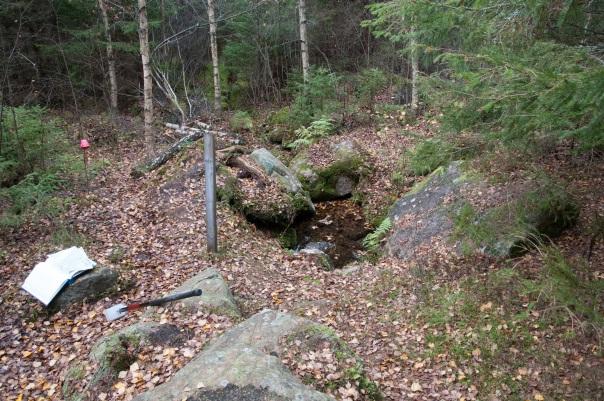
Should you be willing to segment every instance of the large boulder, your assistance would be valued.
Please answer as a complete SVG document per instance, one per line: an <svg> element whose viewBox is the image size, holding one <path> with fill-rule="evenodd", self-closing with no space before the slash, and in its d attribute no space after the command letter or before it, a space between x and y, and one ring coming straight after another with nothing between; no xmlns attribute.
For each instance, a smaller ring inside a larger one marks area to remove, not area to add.
<svg viewBox="0 0 604 401"><path fill-rule="evenodd" d="M63 309L72 304L80 303L85 300L93 301L100 298L115 288L118 280L118 274L114 271L106 267L97 266L93 269L82 274L76 278L74 282L64 287L48 306L48 308L52 313Z"/></svg>
<svg viewBox="0 0 604 401"><path fill-rule="evenodd" d="M548 180L538 179L519 181L496 185L489 184L461 162L457 161L436 170L395 203L389 213L392 229L385 246L386 253L401 259L416 259L428 254L434 255L439 249L444 252L465 253L480 252L497 257L513 257L525 251L530 244L545 236L552 237L559 235L563 230L573 224L578 214L578 209L564 189Z"/></svg>
<svg viewBox="0 0 604 401"><path fill-rule="evenodd" d="M193 310L204 308L216 313L223 314L233 317L239 317L241 314L238 307L228 286L221 275L218 270L211 268L202 271L189 279L179 287L172 292L172 294L196 289L202 289L202 296L187 298L178 302L184 305L186 309Z"/></svg>
<svg viewBox="0 0 604 401"><path fill-rule="evenodd" d="M219 169L218 182L218 194L221 199L228 202L232 207L242 212L249 221L271 227L287 228L298 218L315 213L314 205L298 179L287 167L266 149L257 149L244 161L255 170L260 171L260 177L248 174L244 171L239 171L226 167Z"/></svg>
<svg viewBox="0 0 604 401"><path fill-rule="evenodd" d="M134 401L177 400L186 399L190 401L213 400L229 401L250 400L285 401L323 401L334 400L329 396L319 392L303 384L299 379L292 375L278 356L282 350L280 340L305 329L317 325L305 319L277 311L265 310L255 315L224 333L179 371L167 382L136 397Z"/></svg>
<svg viewBox="0 0 604 401"><path fill-rule="evenodd" d="M265 148L261 148L253 151L250 155L252 159L256 161L267 174L283 185L284 188L290 193L298 193L304 190L303 189L302 185L298 179L289 168L287 168L284 164Z"/></svg>
<svg viewBox="0 0 604 401"><path fill-rule="evenodd" d="M309 151L302 152L295 157L291 164L291 169L302 183L313 201L325 201L343 198L351 195L362 175L365 168L364 155L360 148L353 140L344 140L330 145L324 160L314 162Z"/></svg>

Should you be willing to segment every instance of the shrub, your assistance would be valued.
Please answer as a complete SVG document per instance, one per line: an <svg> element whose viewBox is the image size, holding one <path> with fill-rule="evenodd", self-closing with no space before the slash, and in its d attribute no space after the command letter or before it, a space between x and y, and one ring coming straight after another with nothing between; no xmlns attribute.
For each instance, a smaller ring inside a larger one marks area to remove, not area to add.
<svg viewBox="0 0 604 401"><path fill-rule="evenodd" d="M427 140L418 145L412 150L409 152L408 159L409 159L408 170L413 174L419 176L427 175L439 167L453 160L454 148L450 143L439 140Z"/></svg>
<svg viewBox="0 0 604 401"><path fill-rule="evenodd" d="M68 144L63 132L59 126L59 120L46 118L44 108L36 107L17 107L5 109L2 122L0 156L0 187L13 185L30 173L49 170L53 169L52 161L61 153L67 150Z"/></svg>
<svg viewBox="0 0 604 401"><path fill-rule="evenodd" d="M70 150L66 135L59 125L60 120L47 117L45 109L37 107L18 107L5 109L2 123L0 155L0 203L7 205L0 214L0 227L18 226L24 219L30 217L34 219L55 216L62 211L66 199L54 197L54 192L83 170L81 158L74 150ZM91 173L98 168L93 164Z"/></svg>
<svg viewBox="0 0 604 401"><path fill-rule="evenodd" d="M372 252L376 252L378 249L382 240L383 240L392 227L392 223L390 218L385 218L374 231L368 234L362 241L363 245L368 251Z"/></svg>
<svg viewBox="0 0 604 401"><path fill-rule="evenodd" d="M236 111L229 121L230 128L235 131L248 130L253 130L253 122L252 118L248 112L244 111Z"/></svg>

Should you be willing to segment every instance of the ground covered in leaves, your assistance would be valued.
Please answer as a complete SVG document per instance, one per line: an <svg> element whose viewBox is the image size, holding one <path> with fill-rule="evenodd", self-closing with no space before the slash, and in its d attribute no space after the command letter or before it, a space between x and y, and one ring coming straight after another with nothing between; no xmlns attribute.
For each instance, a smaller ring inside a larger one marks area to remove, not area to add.
<svg viewBox="0 0 604 401"><path fill-rule="evenodd" d="M108 149L94 149L91 158L107 158L112 164L93 179L89 189L70 194L76 200L59 224L45 221L3 234L0 243L3 251L0 263L0 392L6 400L68 400L78 391L84 391L98 366L87 358L92 346L101 338L143 317L142 312L108 323L101 312L111 305L165 294L202 269L214 267L222 272L246 317L266 307L293 312L329 326L344 342L336 347L328 341L317 342L315 349L300 348L296 339L287 345L284 362L303 380L341 400L380 399L367 384L374 381L385 400L438 400L561 399L601 400L604 393L604 374L599 316L585 317L580 306L587 302L601 302L601 291L585 284L604 279L604 245L601 239L592 243L590 259L576 277L585 297L564 304L554 295L561 282L551 280L544 267L553 256L536 250L512 261L499 261L482 256L446 257L446 249L433 253L440 256L420 264L382 258L376 262L358 261L341 270L326 272L309 257L282 249L277 239L251 224L224 204L219 205L220 252L216 256L205 253L204 192L200 149L194 145L186 152L141 180L129 177L129 170L140 161L140 155ZM51 252L71 244L83 245L92 259L121 272L120 290L100 300L51 315L19 288L33 266ZM188 315L172 308L159 310L162 322L174 324L186 334L180 343L136 348L132 363L90 399L130 400L134 395L166 381L210 340L238 322L231 318L206 312ZM423 120L407 126L386 120L378 129L363 127L339 136L352 137L371 153L372 172L359 186L368 215L379 216L392 201L409 189L415 178L396 176L400 155L420 137L430 136L431 122ZM553 174L565 180L583 207L578 225L555 242L564 258L579 258L593 238L587 229L596 215L604 215L604 171L601 160L580 160L565 154L543 163ZM360 369L353 354L360 356L364 371Z"/></svg>

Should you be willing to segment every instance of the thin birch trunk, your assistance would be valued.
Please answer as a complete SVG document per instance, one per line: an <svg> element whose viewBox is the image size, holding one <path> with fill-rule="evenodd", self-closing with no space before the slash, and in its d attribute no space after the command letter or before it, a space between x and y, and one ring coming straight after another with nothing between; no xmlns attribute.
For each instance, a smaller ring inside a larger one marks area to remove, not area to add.
<svg viewBox="0 0 604 401"><path fill-rule="evenodd" d="M298 8L299 12L299 23L300 41L301 55L302 69L304 82L308 82L309 78L309 57L308 53L307 30L306 7L306 0L299 0Z"/></svg>
<svg viewBox="0 0 604 401"><path fill-rule="evenodd" d="M143 74L144 110L144 138L148 154L150 154L152 149L152 130L153 114L152 73L150 63L150 57L148 33L148 25L146 0L138 0L139 12L139 30L140 50L142 62Z"/></svg>
<svg viewBox="0 0 604 401"><path fill-rule="evenodd" d="M213 71L214 93L214 109L217 113L221 111L221 93L220 78L218 54L216 35L217 26L216 24L215 15L214 0L208 0L208 16L210 31L210 36L211 52Z"/></svg>
<svg viewBox="0 0 604 401"><path fill-rule="evenodd" d="M412 37L410 42L411 50L411 60L412 74L411 81L412 91L411 108L414 112L417 111L419 105L418 92L419 65L419 60L417 48L417 43L416 39Z"/></svg>
<svg viewBox="0 0 604 401"><path fill-rule="evenodd" d="M118 107L118 91L116 74L115 61L112 44L112 38L111 38L109 22L107 14L107 9L104 0L98 0L98 2L103 22L106 41L107 41L106 50L108 62L108 69L110 85L110 110L112 115L116 114Z"/></svg>

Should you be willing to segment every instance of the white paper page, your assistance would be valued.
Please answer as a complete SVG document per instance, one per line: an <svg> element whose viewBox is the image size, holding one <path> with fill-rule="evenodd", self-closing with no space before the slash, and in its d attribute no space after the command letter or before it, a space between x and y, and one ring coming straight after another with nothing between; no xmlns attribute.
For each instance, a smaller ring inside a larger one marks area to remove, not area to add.
<svg viewBox="0 0 604 401"><path fill-rule="evenodd" d="M91 269L97 264L88 258L84 250L79 247L71 247L48 256L45 262L40 263L36 265L21 287L46 305L47 306L68 281L80 273Z"/></svg>
<svg viewBox="0 0 604 401"><path fill-rule="evenodd" d="M88 258L82 247L72 247L67 249L57 252L48 256L45 262L52 265L66 274L67 274L69 278L72 278L79 272L91 269L97 264Z"/></svg>
<svg viewBox="0 0 604 401"><path fill-rule="evenodd" d="M21 287L46 305L48 305L64 285L70 278L67 274L57 269L53 265L43 262L36 265Z"/></svg>

